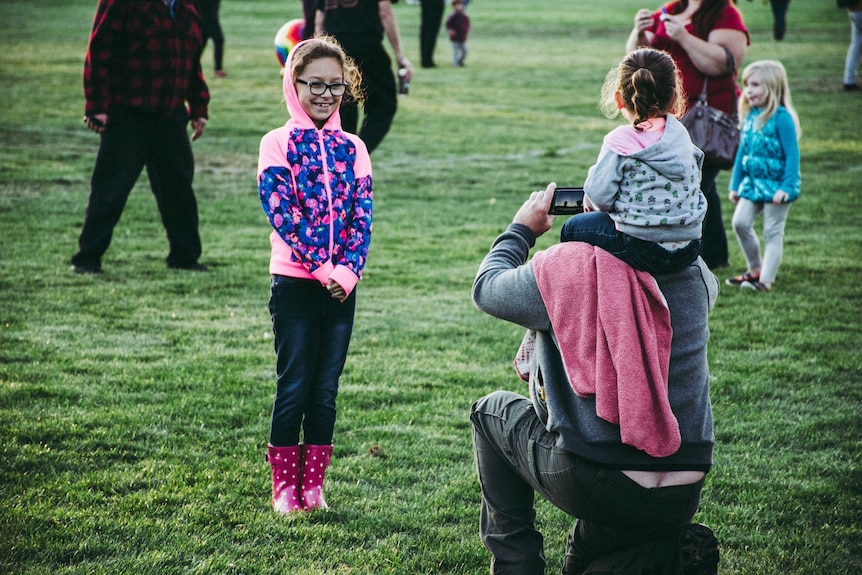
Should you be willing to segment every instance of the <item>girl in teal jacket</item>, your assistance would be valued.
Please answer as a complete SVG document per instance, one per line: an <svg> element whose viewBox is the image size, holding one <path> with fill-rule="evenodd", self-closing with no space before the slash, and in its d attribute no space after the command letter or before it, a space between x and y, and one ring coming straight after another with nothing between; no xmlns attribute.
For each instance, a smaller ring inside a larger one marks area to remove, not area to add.
<svg viewBox="0 0 862 575"><path fill-rule="evenodd" d="M800 162L798 139L801 133L798 117L792 105L786 71L780 62L771 60L753 62L743 70L743 91L740 103L740 116L743 120L740 145L736 156L729 188L729 198L736 206L732 221L732 225L747 262L747 272L726 280L725 284L760 291L771 291L783 254L783 239L785 224L791 203L799 197L801 187ZM754 228L754 220L762 212L764 219L764 249L762 258L759 239Z"/></svg>

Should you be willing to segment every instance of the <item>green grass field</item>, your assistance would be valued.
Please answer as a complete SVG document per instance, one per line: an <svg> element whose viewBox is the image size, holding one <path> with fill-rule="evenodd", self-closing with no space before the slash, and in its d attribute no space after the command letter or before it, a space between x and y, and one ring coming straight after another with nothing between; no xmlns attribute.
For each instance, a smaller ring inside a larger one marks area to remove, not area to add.
<svg viewBox="0 0 862 575"><path fill-rule="evenodd" d="M479 488L473 468L468 411L473 400L498 387L527 392L510 367L522 330L481 314L470 304L470 284L482 256L529 192L551 181L578 185L593 162L604 134L616 124L600 115L596 103L605 73L620 56L639 1L474 0L468 9L473 22L466 69L449 67L450 43L441 33L435 70L418 70L390 134L374 155L375 227L368 268L360 286L355 334L341 385L334 457L327 484L328 512L282 517L269 509L269 469L264 457L274 383L274 354L267 306L269 231L255 192L259 137L286 120L272 39L282 23L301 14L299 1L226 0L222 5L228 79L211 79L212 106L206 133L194 145L206 275L166 270L167 241L144 175L132 195L98 277L74 275L68 266L82 223L98 138L83 127L82 67L95 0L0 0L0 474L0 573L35 575L110 574L476 575L488 572L489 557L478 539ZM779 279L770 295L724 288L711 319L710 359L717 445L698 520L712 526L720 539L723 574L780 575L856 574L862 572L862 362L859 358L862 256L862 97L839 90L849 35L847 15L827 0L793 1L785 42L772 41L769 7L740 0L753 39L745 61L775 57L785 62L802 127L803 196L790 212ZM537 501L539 527L545 533L549 573L558 573L570 519L544 501ZM418 65L419 7L402 1L394 6L407 54ZM733 206L724 205L734 275L745 267L728 222ZM212 71L211 46L204 55L205 71ZM553 243L559 224L538 246Z"/></svg>

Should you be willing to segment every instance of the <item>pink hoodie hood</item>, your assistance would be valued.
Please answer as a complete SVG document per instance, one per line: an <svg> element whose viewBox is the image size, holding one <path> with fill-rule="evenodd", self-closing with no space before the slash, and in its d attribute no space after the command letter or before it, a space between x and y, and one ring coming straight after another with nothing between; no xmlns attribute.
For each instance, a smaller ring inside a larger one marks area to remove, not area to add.
<svg viewBox="0 0 862 575"><path fill-rule="evenodd" d="M283 80L283 91L285 99L287 103L287 108L290 118L289 122L295 126L302 129L317 129L315 124L311 117L307 114L300 104L296 87L291 71L293 59L298 48L315 40L311 39L300 42L290 51L285 64ZM333 130L341 129L341 123L338 109L327 120L323 128Z"/></svg>

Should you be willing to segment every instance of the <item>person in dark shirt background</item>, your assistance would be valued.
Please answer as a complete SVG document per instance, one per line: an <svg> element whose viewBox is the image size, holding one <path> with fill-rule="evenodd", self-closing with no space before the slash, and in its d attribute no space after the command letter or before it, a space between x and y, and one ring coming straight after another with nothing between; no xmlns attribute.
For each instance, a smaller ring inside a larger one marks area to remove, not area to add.
<svg viewBox="0 0 862 575"><path fill-rule="evenodd" d="M399 69L403 69L407 83L413 78L413 67L402 51L399 29L390 0L318 0L315 24L315 31L333 36L358 66L362 77L363 104L364 118L360 127L358 105L354 99L346 99L339 110L343 129L347 132L356 134L365 142L369 154L380 144L391 127L397 108L397 89L391 60L383 44L384 33L390 43Z"/></svg>

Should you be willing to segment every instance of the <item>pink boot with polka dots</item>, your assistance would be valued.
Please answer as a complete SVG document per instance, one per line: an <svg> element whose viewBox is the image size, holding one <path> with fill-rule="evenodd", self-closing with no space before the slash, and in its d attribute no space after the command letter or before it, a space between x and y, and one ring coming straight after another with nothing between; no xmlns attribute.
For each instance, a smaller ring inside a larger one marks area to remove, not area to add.
<svg viewBox="0 0 862 575"><path fill-rule="evenodd" d="M297 511L302 511L303 507L300 501L298 492L300 472L300 446L276 447L269 444L267 458L271 465L272 471L272 507L276 512L285 514Z"/></svg>
<svg viewBox="0 0 862 575"><path fill-rule="evenodd" d="M301 494L303 506L306 511L318 508L327 509L328 506L324 498L323 486L326 470L330 463L333 445L301 445L302 463Z"/></svg>

